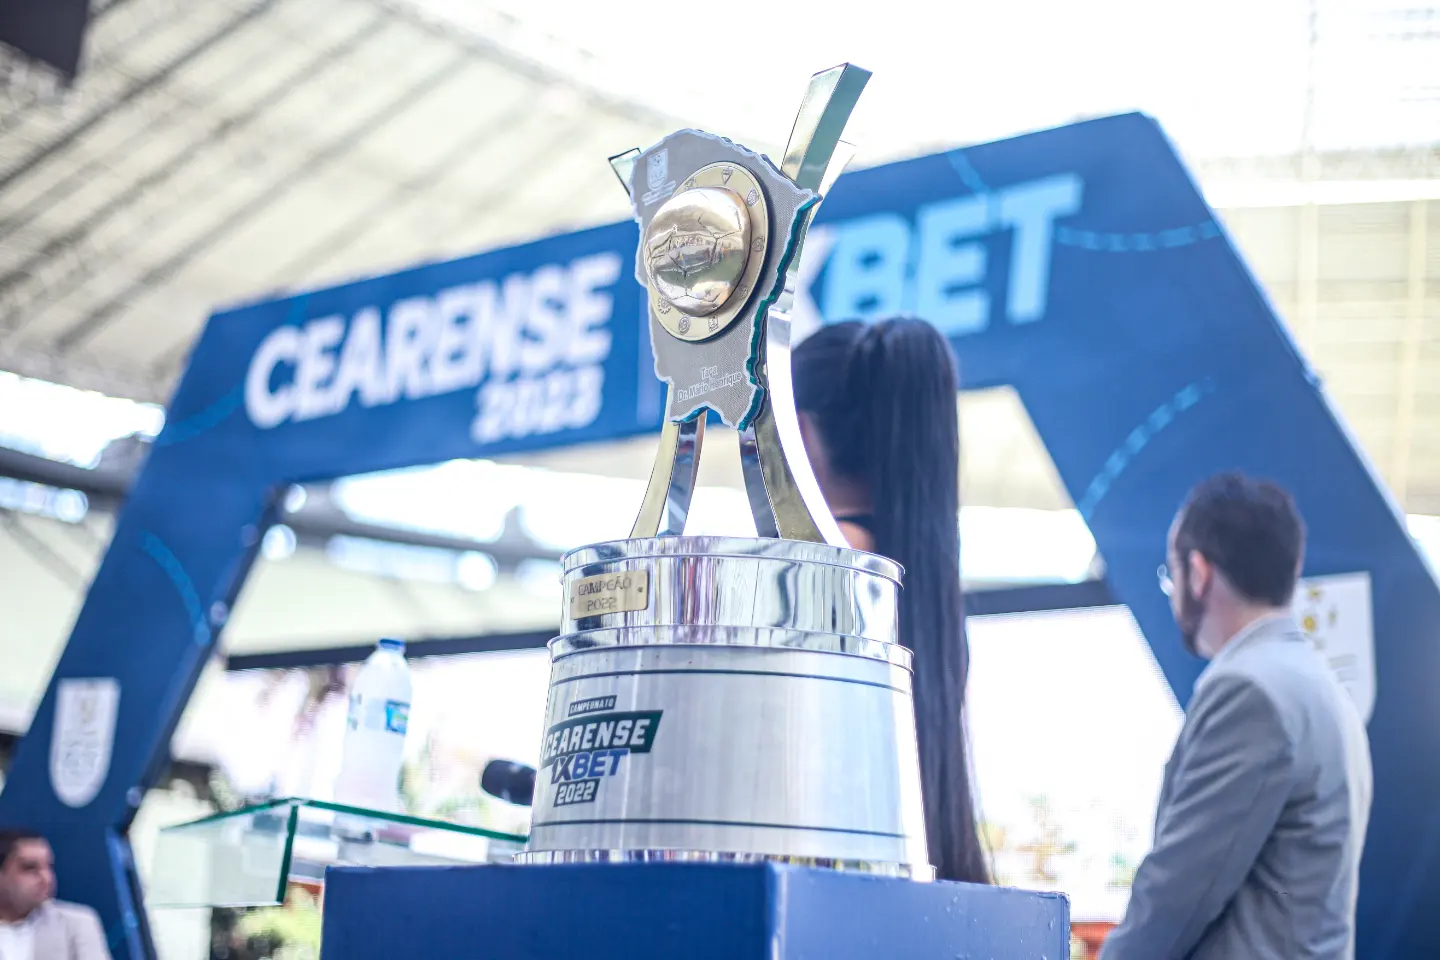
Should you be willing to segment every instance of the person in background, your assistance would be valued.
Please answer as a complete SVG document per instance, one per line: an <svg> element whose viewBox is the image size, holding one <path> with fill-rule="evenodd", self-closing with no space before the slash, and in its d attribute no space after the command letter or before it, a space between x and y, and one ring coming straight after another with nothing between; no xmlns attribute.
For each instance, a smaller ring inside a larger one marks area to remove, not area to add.
<svg viewBox="0 0 1440 960"><path fill-rule="evenodd" d="M1372 773L1366 733L1358 712L1329 667L1294 623L1289 608L1303 562L1304 525L1288 492L1273 484L1226 472L1195 487L1172 524L1160 579L1187 648L1210 661L1198 681L1163 780L1152 850L1136 873L1126 917L1105 941L1101 960L1351 960L1354 956L1358 870L1370 810Z"/></svg>
<svg viewBox="0 0 1440 960"><path fill-rule="evenodd" d="M905 568L899 613L900 640L914 654L914 695L929 854L940 879L987 883L989 875L972 802L963 709L968 663L959 564L958 511L959 450L956 367L948 344L939 332L923 321L901 318L869 325L853 322L824 326L800 344L792 355L794 388L806 450L826 500L850 546L892 558Z"/></svg>
<svg viewBox="0 0 1440 960"><path fill-rule="evenodd" d="M91 908L53 900L56 884L52 850L42 835L28 831L0 829L0 960L111 960L100 920Z"/></svg>

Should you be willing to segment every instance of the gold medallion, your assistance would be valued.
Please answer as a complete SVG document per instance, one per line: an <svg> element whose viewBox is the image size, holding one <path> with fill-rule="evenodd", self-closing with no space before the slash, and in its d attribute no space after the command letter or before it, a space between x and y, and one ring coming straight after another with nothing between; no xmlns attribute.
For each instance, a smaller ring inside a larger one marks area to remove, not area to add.
<svg viewBox="0 0 1440 960"><path fill-rule="evenodd" d="M729 161L704 166L685 181L684 188L661 206L647 227L643 247L651 308L659 323L670 335L689 342L705 341L725 330L749 301L765 263L769 232L768 209L761 184L744 167Z"/></svg>

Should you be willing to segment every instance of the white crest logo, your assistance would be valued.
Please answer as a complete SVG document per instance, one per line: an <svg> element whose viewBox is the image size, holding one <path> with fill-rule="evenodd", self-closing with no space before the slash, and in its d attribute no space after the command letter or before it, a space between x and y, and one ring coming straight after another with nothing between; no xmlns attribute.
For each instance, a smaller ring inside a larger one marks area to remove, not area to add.
<svg viewBox="0 0 1440 960"><path fill-rule="evenodd" d="M78 808L88 805L99 792L105 781L111 760L120 691L118 680L111 678L61 680L57 688L54 724L50 757L50 776L56 796L69 807Z"/></svg>
<svg viewBox="0 0 1440 960"><path fill-rule="evenodd" d="M668 176L668 149L663 149L647 158L647 184L651 191L659 190L666 184Z"/></svg>

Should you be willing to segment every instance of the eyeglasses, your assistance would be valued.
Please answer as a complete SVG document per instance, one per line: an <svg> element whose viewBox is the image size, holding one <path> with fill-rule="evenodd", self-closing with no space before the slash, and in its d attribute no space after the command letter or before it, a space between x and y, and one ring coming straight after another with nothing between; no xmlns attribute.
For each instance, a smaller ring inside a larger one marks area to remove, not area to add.
<svg viewBox="0 0 1440 960"><path fill-rule="evenodd" d="M1174 583L1165 564L1161 564L1157 569L1157 578L1160 591L1166 596L1171 596L1174 588Z"/></svg>

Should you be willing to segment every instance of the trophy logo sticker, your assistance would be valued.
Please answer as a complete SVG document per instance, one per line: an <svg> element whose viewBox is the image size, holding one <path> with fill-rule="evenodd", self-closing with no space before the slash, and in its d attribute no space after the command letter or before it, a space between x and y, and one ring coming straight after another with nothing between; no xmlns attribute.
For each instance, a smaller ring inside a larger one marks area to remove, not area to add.
<svg viewBox="0 0 1440 960"><path fill-rule="evenodd" d="M645 165L648 190L641 198L644 205L651 205L671 195L675 189L675 182L669 179L669 158L668 151L662 149L647 156Z"/></svg>
<svg viewBox="0 0 1440 960"><path fill-rule="evenodd" d="M611 710L615 703L615 696L589 698L571 703L567 719L549 728L543 741L541 770L551 769L550 783L555 786L553 807L595 802L602 781L616 776L627 756L650 753L664 711L598 712Z"/></svg>

